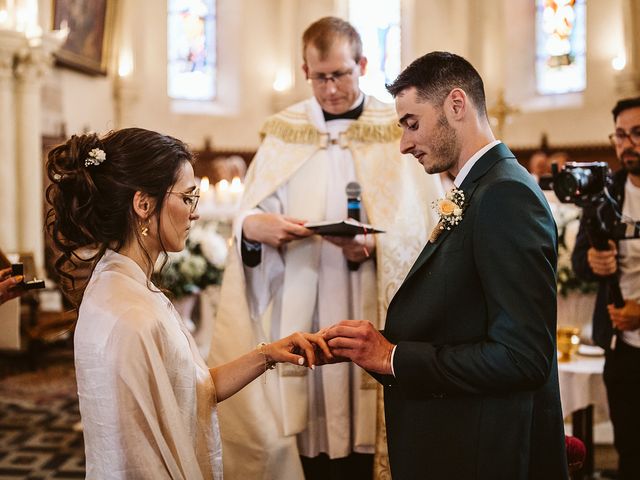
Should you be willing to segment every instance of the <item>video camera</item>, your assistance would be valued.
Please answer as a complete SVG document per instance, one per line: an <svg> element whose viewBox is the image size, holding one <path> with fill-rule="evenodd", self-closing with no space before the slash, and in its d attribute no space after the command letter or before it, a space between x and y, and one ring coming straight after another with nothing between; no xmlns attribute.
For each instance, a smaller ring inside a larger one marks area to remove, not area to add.
<svg viewBox="0 0 640 480"><path fill-rule="evenodd" d="M609 192L609 188L613 183L611 171L606 162L594 162L588 163L568 162L561 171L556 164L552 164L552 175L549 184L560 201L564 203L573 203L583 209L583 221L591 243L597 250L605 250L609 249L608 241L640 237L640 230L636 222L623 219L619 205ZM617 308L624 306L624 300L621 293L617 276L614 274L602 279L608 283L611 299ZM629 230L632 234L628 235Z"/></svg>
<svg viewBox="0 0 640 480"><path fill-rule="evenodd" d="M584 208L596 205L609 197L607 188L612 184L612 178L610 169L606 162L594 162L588 163L568 162L563 170L559 170L557 164L552 164L552 184L554 192L560 201L564 203L572 203L580 207Z"/></svg>

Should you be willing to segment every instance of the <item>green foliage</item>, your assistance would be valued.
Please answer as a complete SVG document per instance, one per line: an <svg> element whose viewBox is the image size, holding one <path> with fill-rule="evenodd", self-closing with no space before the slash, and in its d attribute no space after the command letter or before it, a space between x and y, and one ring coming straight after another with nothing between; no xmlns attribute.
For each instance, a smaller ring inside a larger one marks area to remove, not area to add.
<svg viewBox="0 0 640 480"><path fill-rule="evenodd" d="M164 269L156 274L158 283L170 292L175 299L191 294L198 293L207 286L221 283L228 250L228 242L217 232L218 224L214 222L206 222L201 224L196 224L192 228L184 250L179 252L169 254L167 263Z"/></svg>
<svg viewBox="0 0 640 480"><path fill-rule="evenodd" d="M558 294L565 297L571 292L590 293L595 292L598 286L597 282L585 281L577 277L572 267L571 261L571 257L574 246L579 225L580 209L572 205L562 204L551 204L552 209L558 230L558 253L557 282Z"/></svg>

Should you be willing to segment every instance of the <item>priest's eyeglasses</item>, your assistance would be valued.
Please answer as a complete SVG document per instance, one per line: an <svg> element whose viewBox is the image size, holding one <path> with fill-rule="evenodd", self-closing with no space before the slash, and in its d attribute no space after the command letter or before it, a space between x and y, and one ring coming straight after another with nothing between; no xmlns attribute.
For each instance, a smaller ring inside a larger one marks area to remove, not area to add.
<svg viewBox="0 0 640 480"><path fill-rule="evenodd" d="M170 191L166 193L171 194L180 195L182 198L185 205L189 206L190 210L190 214L193 214L199 202L200 194L199 188L197 188L191 193L186 193Z"/></svg>
<svg viewBox="0 0 640 480"><path fill-rule="evenodd" d="M326 86L331 80L335 85L340 84L346 82L348 78L352 75L357 65L348 69L340 70L327 74L317 73L319 74L309 74L308 79L313 85L318 86Z"/></svg>
<svg viewBox="0 0 640 480"><path fill-rule="evenodd" d="M615 146L622 146L626 139L628 138L632 145L636 147L640 145L640 127L633 127L629 133L621 129L609 135L608 137L611 143Z"/></svg>

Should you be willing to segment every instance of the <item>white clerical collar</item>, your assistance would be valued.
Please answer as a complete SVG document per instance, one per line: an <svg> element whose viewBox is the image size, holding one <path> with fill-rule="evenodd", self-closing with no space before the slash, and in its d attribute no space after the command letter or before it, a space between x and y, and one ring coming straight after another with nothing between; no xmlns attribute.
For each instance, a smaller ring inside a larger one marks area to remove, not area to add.
<svg viewBox="0 0 640 480"><path fill-rule="evenodd" d="M352 110L359 106L364 100L364 94L361 90L360 93L360 94L356 100L351 106L348 110Z"/></svg>
<svg viewBox="0 0 640 480"><path fill-rule="evenodd" d="M310 115L310 120L313 125L321 132L326 133L327 128L322 109L316 97L312 95L310 105L311 108L308 111ZM365 100L365 94L361 91L357 99L351 106L348 110L352 110ZM352 122L355 120L343 120L343 122Z"/></svg>
<svg viewBox="0 0 640 480"><path fill-rule="evenodd" d="M472 168L475 164L483 155L497 144L502 142L499 140L494 140L494 141L486 145L479 150L473 155L469 159L461 169L453 182L456 188L459 188L462 183Z"/></svg>

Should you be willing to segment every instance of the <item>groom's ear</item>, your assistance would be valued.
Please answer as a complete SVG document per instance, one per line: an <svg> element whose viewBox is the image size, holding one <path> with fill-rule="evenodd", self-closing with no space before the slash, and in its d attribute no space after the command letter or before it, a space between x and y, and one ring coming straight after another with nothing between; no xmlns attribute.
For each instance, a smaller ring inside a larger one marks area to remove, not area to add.
<svg viewBox="0 0 640 480"><path fill-rule="evenodd" d="M455 121L459 121L463 119L468 108L468 98L465 92L460 88L454 88L447 97L445 101L445 108L447 109L451 119Z"/></svg>

